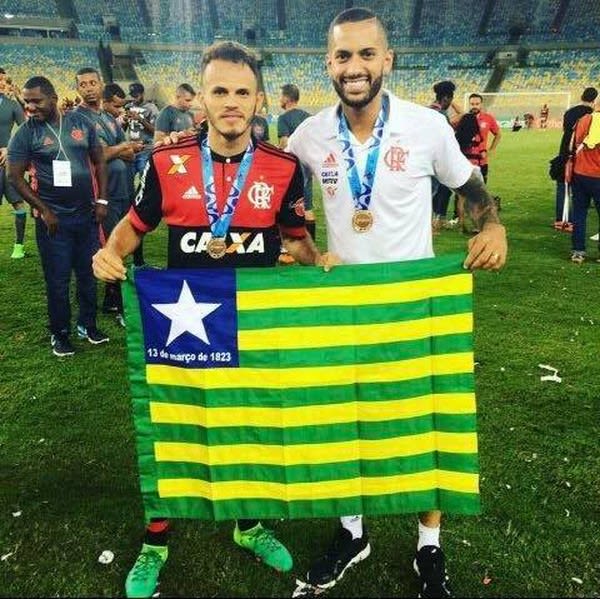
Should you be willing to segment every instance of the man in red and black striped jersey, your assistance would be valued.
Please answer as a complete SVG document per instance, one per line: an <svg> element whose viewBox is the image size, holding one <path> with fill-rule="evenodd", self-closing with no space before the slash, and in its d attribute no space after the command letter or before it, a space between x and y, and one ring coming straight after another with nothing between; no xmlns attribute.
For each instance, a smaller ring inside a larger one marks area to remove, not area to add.
<svg viewBox="0 0 600 599"><path fill-rule="evenodd" d="M163 146L155 150L143 175L135 203L126 217L115 228L106 245L94 258L94 273L103 281L124 280L126 271L122 260L134 251L144 234L154 229L163 218L169 229L168 266L174 268L274 266L279 255L281 241L297 261L303 264L329 266L336 262L335 257L320 254L305 229L302 172L297 158L266 143L253 140L251 133L251 119L262 105L263 94L258 91L258 69L255 57L243 46L230 42L223 42L206 49L201 66L203 107L207 118L207 126L198 137L186 138L176 145ZM155 519L148 525L141 553L126 579L127 597L149 597L154 593L160 570L167 558L167 519ZM237 544L251 551L267 564L281 571L292 569L292 558L286 548L255 519L236 522L233 538Z"/></svg>

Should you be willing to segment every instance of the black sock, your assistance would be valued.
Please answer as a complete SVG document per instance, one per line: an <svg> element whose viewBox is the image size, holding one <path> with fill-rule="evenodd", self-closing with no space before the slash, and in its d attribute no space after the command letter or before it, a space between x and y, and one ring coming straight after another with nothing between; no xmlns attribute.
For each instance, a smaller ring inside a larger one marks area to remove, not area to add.
<svg viewBox="0 0 600 599"><path fill-rule="evenodd" d="M313 240L314 241L316 241L316 221L312 220L309 220L305 221L305 226Z"/></svg>
<svg viewBox="0 0 600 599"><path fill-rule="evenodd" d="M162 518L152 518L151 522L147 525L144 538L144 543L155 546L167 546L169 527L169 520Z"/></svg>
<svg viewBox="0 0 600 599"><path fill-rule="evenodd" d="M26 224L26 213L19 213L15 215L16 244L23 244Z"/></svg>
<svg viewBox="0 0 600 599"><path fill-rule="evenodd" d="M255 527L259 522L259 520L253 519L239 519L241 520L237 520L237 524L240 531L244 532L250 530L250 529Z"/></svg>
<svg viewBox="0 0 600 599"><path fill-rule="evenodd" d="M134 265L140 267L138 266L142 266L146 263L144 261L143 244L143 240L135 251L134 250L133 257Z"/></svg>
<svg viewBox="0 0 600 599"><path fill-rule="evenodd" d="M123 313L123 307L121 289L120 283L107 282L105 285L105 292L103 304L103 309L106 311Z"/></svg>

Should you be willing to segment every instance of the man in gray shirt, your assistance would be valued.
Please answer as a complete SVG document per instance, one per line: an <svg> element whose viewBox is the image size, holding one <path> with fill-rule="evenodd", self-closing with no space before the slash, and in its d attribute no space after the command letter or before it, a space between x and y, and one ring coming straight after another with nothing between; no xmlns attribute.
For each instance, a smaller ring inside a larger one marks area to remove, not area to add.
<svg viewBox="0 0 600 599"><path fill-rule="evenodd" d="M24 113L19 103L10 96L10 89L7 79L7 75L4 69L0 68L0 204L4 196L12 206L15 222L16 235L11 258L15 259L24 258L24 238L26 219L26 211L24 202L7 179L6 161L8 145L14 125L19 125L24 122Z"/></svg>
<svg viewBox="0 0 600 599"><path fill-rule="evenodd" d="M152 151L155 128L155 122L159 111L157 107L153 102L144 100L145 88L141 83L136 82L129 85L129 92L133 100L126 105L126 111L128 139L135 142L142 142L144 147L142 151L136 153L134 163L134 172L141 175Z"/></svg>
<svg viewBox="0 0 600 599"><path fill-rule="evenodd" d="M194 132L194 116L190 109L196 95L195 90L187 83L183 83L177 87L174 103L167 106L160 111L156 120L154 136L154 141L161 141L164 137L172 132L189 131L192 135Z"/></svg>

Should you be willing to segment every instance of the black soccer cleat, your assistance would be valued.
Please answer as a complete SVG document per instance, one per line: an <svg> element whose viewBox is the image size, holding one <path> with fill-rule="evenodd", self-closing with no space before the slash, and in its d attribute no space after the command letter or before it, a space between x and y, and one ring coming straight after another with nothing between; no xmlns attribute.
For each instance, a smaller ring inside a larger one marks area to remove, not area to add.
<svg viewBox="0 0 600 599"><path fill-rule="evenodd" d="M292 597L308 597L315 596L333 587L344 575L347 570L369 556L371 549L366 528L363 528L363 537L353 540L351 532L340 526L337 531L332 543L326 554L312 565L306 576L306 582L297 581L297 587Z"/></svg>
<svg viewBox="0 0 600 599"><path fill-rule="evenodd" d="M440 598L453 597L449 585L449 578L446 571L444 554L441 548L434 546L428 545L421 548L417 553L412 566L419 577L420 589L418 597L423 598Z"/></svg>

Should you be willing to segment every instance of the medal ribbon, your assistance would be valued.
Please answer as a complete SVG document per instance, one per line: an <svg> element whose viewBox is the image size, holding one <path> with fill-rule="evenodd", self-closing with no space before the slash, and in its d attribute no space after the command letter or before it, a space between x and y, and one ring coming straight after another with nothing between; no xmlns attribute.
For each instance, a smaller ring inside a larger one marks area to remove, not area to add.
<svg viewBox="0 0 600 599"><path fill-rule="evenodd" d="M205 203L210 227L213 237L224 238L228 233L232 219L252 163L254 151L254 146L250 140L239 167L236 177L232 184L222 213L219 215L215 187L213 163L207 137L201 141L203 181L204 185Z"/></svg>
<svg viewBox="0 0 600 599"><path fill-rule="evenodd" d="M339 138L342 144L342 153L347 166L348 176L354 204L355 210L368 210L371 201L371 197L384 128L388 118L389 108L389 99L387 94L383 94L381 108L375 123L364 173L362 179L359 175L351 142L348 124L345 116L340 108L339 123Z"/></svg>

